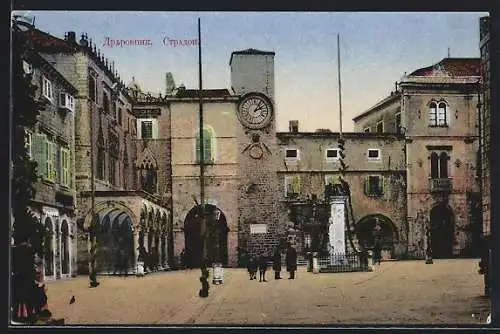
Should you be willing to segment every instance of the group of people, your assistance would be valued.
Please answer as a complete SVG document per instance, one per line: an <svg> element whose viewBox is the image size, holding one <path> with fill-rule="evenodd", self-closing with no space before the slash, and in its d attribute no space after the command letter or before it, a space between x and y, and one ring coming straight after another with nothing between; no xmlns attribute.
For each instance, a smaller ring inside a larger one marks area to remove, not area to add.
<svg viewBox="0 0 500 334"><path fill-rule="evenodd" d="M267 282L265 275L267 270L269 266L270 258L264 255L260 255L259 257L250 257L247 262L247 269L251 280L257 280L257 271L259 271L259 282ZM294 247L289 244L286 250L286 269L289 274L289 279L295 279L295 273L297 269L297 253ZM274 254L272 258L272 267L275 273L275 280L281 279L281 258L283 250L281 247L278 247Z"/></svg>

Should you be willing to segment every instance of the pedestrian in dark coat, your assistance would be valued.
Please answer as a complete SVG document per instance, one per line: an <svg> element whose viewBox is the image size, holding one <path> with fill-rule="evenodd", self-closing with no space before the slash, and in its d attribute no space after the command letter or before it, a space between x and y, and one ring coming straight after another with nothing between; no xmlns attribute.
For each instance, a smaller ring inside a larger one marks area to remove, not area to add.
<svg viewBox="0 0 500 334"><path fill-rule="evenodd" d="M259 262L258 266L259 270L259 282L267 282L265 278L265 274L268 266L267 259L264 255L261 255L259 258Z"/></svg>
<svg viewBox="0 0 500 334"><path fill-rule="evenodd" d="M275 253L273 259L273 269L275 272L275 280L281 279L280 275L281 267L281 250L282 249L278 248Z"/></svg>
<svg viewBox="0 0 500 334"><path fill-rule="evenodd" d="M289 244L287 248L286 255L286 260L287 270L289 273L289 279L294 279L295 277L295 272L297 269L297 253L294 247L290 244Z"/></svg>
<svg viewBox="0 0 500 334"><path fill-rule="evenodd" d="M375 226L373 230L373 238L374 236L373 248L372 263L373 265L378 264L380 265L381 256L382 240L382 228L379 221L377 220Z"/></svg>
<svg viewBox="0 0 500 334"><path fill-rule="evenodd" d="M250 280L256 279L256 265L255 260L253 257L249 257L248 261L247 262L247 269L249 274Z"/></svg>

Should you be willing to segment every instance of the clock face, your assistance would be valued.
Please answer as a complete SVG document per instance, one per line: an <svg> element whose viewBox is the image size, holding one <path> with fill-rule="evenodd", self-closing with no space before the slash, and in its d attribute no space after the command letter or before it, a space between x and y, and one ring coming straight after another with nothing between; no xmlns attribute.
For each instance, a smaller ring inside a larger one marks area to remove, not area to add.
<svg viewBox="0 0 500 334"><path fill-rule="evenodd" d="M253 129L259 129L263 128L268 125L272 118L272 106L267 98L259 94L250 94L243 98L239 105L238 116L241 123L248 128Z"/></svg>

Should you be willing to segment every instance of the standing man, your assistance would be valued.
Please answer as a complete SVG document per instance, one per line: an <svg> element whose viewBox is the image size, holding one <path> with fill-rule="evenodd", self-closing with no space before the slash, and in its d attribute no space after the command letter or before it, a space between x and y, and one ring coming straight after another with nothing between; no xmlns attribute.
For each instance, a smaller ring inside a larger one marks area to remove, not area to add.
<svg viewBox="0 0 500 334"><path fill-rule="evenodd" d="M382 228L378 219L376 217L376 222L375 226L373 230L373 236L374 238L373 247L372 265L378 264L380 265L381 256L382 240Z"/></svg>
<svg viewBox="0 0 500 334"><path fill-rule="evenodd" d="M281 267L281 248L278 246L273 258L273 269L275 272L275 280L281 279L280 275Z"/></svg>
<svg viewBox="0 0 500 334"><path fill-rule="evenodd" d="M292 243L288 243L288 245L286 255L286 260L287 270L289 274L290 275L288 279L294 279L295 277L295 272L297 269L297 253L295 249L291 244Z"/></svg>

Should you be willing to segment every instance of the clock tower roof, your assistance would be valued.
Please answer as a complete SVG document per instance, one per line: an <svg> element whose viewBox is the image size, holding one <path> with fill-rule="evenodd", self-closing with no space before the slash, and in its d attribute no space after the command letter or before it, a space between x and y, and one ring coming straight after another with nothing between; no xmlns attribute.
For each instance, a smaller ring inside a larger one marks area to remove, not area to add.
<svg viewBox="0 0 500 334"><path fill-rule="evenodd" d="M233 55L275 55L275 52L271 51L266 51L258 50L253 48L249 48L244 50L234 51L231 54L231 56L229 64L230 66L232 62Z"/></svg>

